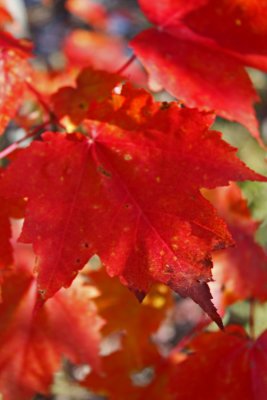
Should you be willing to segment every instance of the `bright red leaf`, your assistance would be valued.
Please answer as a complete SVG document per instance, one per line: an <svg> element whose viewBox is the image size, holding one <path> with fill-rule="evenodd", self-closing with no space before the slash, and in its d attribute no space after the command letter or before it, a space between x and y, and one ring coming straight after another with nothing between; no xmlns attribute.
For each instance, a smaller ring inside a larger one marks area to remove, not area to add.
<svg viewBox="0 0 267 400"><path fill-rule="evenodd" d="M262 301L267 301L267 255L265 249L255 242L254 238L258 225L252 218L245 199L242 196L241 190L236 185L231 185L230 187L217 190L207 196L218 209L221 216L225 218L228 224L228 228L232 235L235 242L235 246L215 255L215 269L214 274L216 281L221 283L224 288L224 301L226 305L236 301L252 298Z"/></svg>
<svg viewBox="0 0 267 400"><path fill-rule="evenodd" d="M267 60L267 45L266 41L267 29L266 14L267 16L267 4L265 0L209 0L203 1L199 0L197 6L185 15L182 22L194 32L215 42L214 46L216 45L233 52L237 58L242 57L249 63L249 59L250 55L255 57L258 56L265 56L265 64ZM258 67L263 68L260 62Z"/></svg>
<svg viewBox="0 0 267 400"><path fill-rule="evenodd" d="M266 400L267 386L266 378L267 370L267 330L255 341L247 337L243 328L236 326L230 326L225 332L205 333L199 335L189 344L189 349L194 354L189 354L187 359L175 368L171 378L172 400L189 400L193 399L200 400L204 399L211 400L222 398L226 400Z"/></svg>
<svg viewBox="0 0 267 400"><path fill-rule="evenodd" d="M197 106L203 109L214 109L220 115L228 119L238 121L247 127L254 135L258 135L256 119L252 105L258 99L243 65L250 65L265 70L267 66L266 49L266 19L267 11L265 2L230 0L218 1L200 0L185 2L174 0L159 2L155 5L147 0L139 0L143 10L147 16L157 27L142 32L131 42L135 52L147 69L154 80L158 82L173 95L191 106ZM157 42L157 46L150 45Z"/></svg>
<svg viewBox="0 0 267 400"><path fill-rule="evenodd" d="M225 254L221 254L215 259L219 263L216 267L215 279L218 281L223 283L225 295L225 303L229 304L235 301L249 299L253 298L262 302L267 300L267 255L265 250L260 245L256 243L252 233L239 226L231 227L229 229L236 243L234 247L226 250Z"/></svg>
<svg viewBox="0 0 267 400"><path fill-rule="evenodd" d="M20 240L27 243L33 243L34 249L39 258L39 271L38 286L43 299L50 297L62 286L68 286L91 255L97 252L107 267L109 274L120 276L121 281L141 298L147 293L154 282L164 283L183 296L191 296L214 320L221 321L210 300L210 294L206 282L211 281L211 251L231 245L232 241L223 221L218 217L213 208L200 194L199 187L212 187L228 184L229 179L235 180L254 179L265 180L261 176L248 169L235 155L235 149L222 141L219 133L207 130L212 120L211 116L194 110L180 108L175 104L167 108L150 100L150 107L135 108L135 117L147 115L147 122L142 122L139 129L136 121L134 130L128 131L107 123L87 122L88 137L77 134L70 135L53 133L43 135L43 142L35 142L21 152L7 170L1 191L6 197L28 197L28 203L25 221Z"/></svg>
<svg viewBox="0 0 267 400"><path fill-rule="evenodd" d="M49 388L53 379L53 374L59 370L63 355L76 364L89 364L94 368L99 369L98 349L100 340L99 329L103 323L97 316L94 307L86 297L78 296L74 289L67 292L63 290L41 308L37 313L33 312L36 299L36 280L23 267L17 267L17 272L12 274L5 281L3 292L3 302L0 306L0 341L1 345L0 366L0 390L5 400L28 400L37 392L45 394L49 392Z"/></svg>

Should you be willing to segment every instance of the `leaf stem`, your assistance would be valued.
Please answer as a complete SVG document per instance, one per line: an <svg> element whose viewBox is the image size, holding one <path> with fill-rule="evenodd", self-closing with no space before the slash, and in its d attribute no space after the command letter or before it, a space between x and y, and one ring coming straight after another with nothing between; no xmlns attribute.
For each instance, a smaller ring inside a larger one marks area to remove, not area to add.
<svg viewBox="0 0 267 400"><path fill-rule="evenodd" d="M51 111L48 105L43 98L43 97L39 91L33 86L32 85L31 83L27 82L26 82L28 89L32 92L39 102L44 109L48 114L49 115L51 115Z"/></svg>
<svg viewBox="0 0 267 400"><path fill-rule="evenodd" d="M121 67L114 73L118 74L122 74L133 62L134 60L135 62L136 56L134 54L121 66L123 67Z"/></svg>
<svg viewBox="0 0 267 400"><path fill-rule="evenodd" d="M23 142L23 141L35 136L41 132L46 126L50 124L50 121L47 121L39 125L30 132L27 135L13 143L4 149L0 152L0 159L2 159L6 157L11 153L18 149L19 148L19 144Z"/></svg>
<svg viewBox="0 0 267 400"><path fill-rule="evenodd" d="M46 102L43 97L41 93L33 86L28 82L26 82L27 85L29 90L32 92L37 99L40 104L47 113L53 125L53 123L64 129L66 128L60 123L60 122L57 117Z"/></svg>

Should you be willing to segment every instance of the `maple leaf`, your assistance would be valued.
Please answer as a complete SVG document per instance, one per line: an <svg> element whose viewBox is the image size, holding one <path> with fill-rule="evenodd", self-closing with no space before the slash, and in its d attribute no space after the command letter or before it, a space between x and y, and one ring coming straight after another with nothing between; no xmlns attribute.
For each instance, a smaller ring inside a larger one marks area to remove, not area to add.
<svg viewBox="0 0 267 400"><path fill-rule="evenodd" d="M0 357L0 391L3 395L4 400L28 400L35 392L47 394L53 378L53 374L58 371L63 355L67 357L73 362L79 364L90 364L94 369L99 369L98 349L100 340L99 329L103 323L96 314L94 306L85 298L78 296L77 292L71 290L67 292L63 290L41 308L37 313L33 313L36 299L36 279L23 267L17 266L16 271L5 280L3 291L3 302L0 306L0 341L2 350Z"/></svg>
<svg viewBox="0 0 267 400"><path fill-rule="evenodd" d="M266 50L266 38L267 28L265 20L266 10L266 2L231 0L200 0L186 2L174 0L159 2L155 5L147 0L138 0L148 19L157 26L144 31L137 35L131 42L131 46L154 80L158 82L174 96L184 101L190 106L196 106L202 109L214 109L217 113L225 118L237 121L246 126L254 136L258 136L257 122L252 105L258 98L256 93L245 70L243 65L249 65L265 70L267 66ZM157 42L156 46L150 45Z"/></svg>
<svg viewBox="0 0 267 400"><path fill-rule="evenodd" d="M14 38L8 33L0 31L0 82L1 86L0 99L0 134L2 134L11 118L13 118L22 100L26 87L25 81L29 76L30 67L27 62L27 58L30 56L31 46L28 42L22 40L20 41Z"/></svg>
<svg viewBox="0 0 267 400"><path fill-rule="evenodd" d="M122 85L123 78L119 75L106 72L93 70L89 67L82 70L76 80L76 87L63 87L51 96L52 107L55 114L68 129L76 127L80 124L86 125L86 119L107 122L113 125L117 125L128 130L131 129L140 129L142 125L146 125L149 117L153 116L159 108L159 104L156 104L149 93L142 89L137 89L128 83ZM115 91L119 89L120 94ZM161 105L167 107L166 103Z"/></svg>
<svg viewBox="0 0 267 400"><path fill-rule="evenodd" d="M155 102L153 114L147 112L147 123L135 123L136 129L126 131L112 124L87 121L88 135L48 133L43 135L43 142L33 142L28 149L23 149L16 159L8 168L2 183L1 192L5 197L28 197L28 204L25 221L20 240L27 243L33 243L34 249L39 258L38 288L44 299L50 297L62 286L68 286L78 271L95 252L99 255L111 276L117 276L141 299L155 282L164 283L183 296L189 296L195 301L220 325L220 319L211 301L207 282L211 280L211 251L231 245L232 240L222 219L218 217L212 206L200 195L199 188L227 185L229 180L266 179L246 167L235 155L235 149L221 140L219 132L207 130L213 118L196 110L184 109L174 104L167 108ZM135 114L139 115L138 107Z"/></svg>
<svg viewBox="0 0 267 400"><path fill-rule="evenodd" d="M226 219L230 231L235 242L235 247L227 249L223 252L218 252L214 259L215 263L214 276L217 282L220 282L224 288L224 302L228 305L236 301L253 298L262 301L267 301L267 255L265 250L255 241L254 236L257 229L258 225L252 218L246 202L238 186L232 184L231 186L222 189L218 189L207 195L207 198L218 208L220 215Z"/></svg>
<svg viewBox="0 0 267 400"><path fill-rule="evenodd" d="M220 254L214 260L219 263L214 272L215 279L224 284L225 302L228 305L234 302L253 298L262 302L267 301L267 255L265 250L260 245L256 243L252 233L247 231L243 228L235 226L237 227L230 227L229 229L235 241L235 247L231 249L227 249L225 254Z"/></svg>
<svg viewBox="0 0 267 400"><path fill-rule="evenodd" d="M172 373L171 379L172 399L182 400L203 399L212 400L222 398L226 400L234 400L238 399L249 400L263 400L266 398L267 386L266 380L267 358L267 330L255 341L247 337L243 328L239 326L229 326L225 332L203 333L194 338L189 345L189 350L194 352L188 356L186 360L176 366ZM207 384L207 377L209 377L209 384Z"/></svg>

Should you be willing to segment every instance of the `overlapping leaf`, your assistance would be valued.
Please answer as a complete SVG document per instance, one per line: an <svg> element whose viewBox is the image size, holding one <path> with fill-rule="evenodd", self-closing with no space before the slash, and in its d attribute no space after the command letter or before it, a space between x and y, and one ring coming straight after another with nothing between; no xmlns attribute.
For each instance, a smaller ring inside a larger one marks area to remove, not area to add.
<svg viewBox="0 0 267 400"><path fill-rule="evenodd" d="M228 184L228 180L264 179L246 167L235 155L235 149L221 140L219 133L207 130L213 117L195 110L184 109L175 104L168 107L150 100L148 105L142 103L128 110L124 108L120 115L132 115L136 118L131 131L112 124L87 121L88 135L47 133L43 137L43 142L33 142L29 148L23 150L7 170L1 191L6 197L28 197L28 204L25 221L20 240L32 244L39 259L39 270L38 287L43 299L50 297L62 286L68 286L78 271L93 253L99 254L110 275L115 275L141 298L147 293L154 282L164 283L183 296L190 296L214 319L220 324L220 320L211 302L207 282L211 280L211 250L227 247L232 241L224 223L217 215L214 209L200 194L199 188Z"/></svg>
<svg viewBox="0 0 267 400"><path fill-rule="evenodd" d="M187 343L186 352L181 353L179 349L174 349L167 358L159 357L154 367L154 375L149 384L141 388L132 388L133 398L137 400L153 399L188 400L194 399L199 400L205 399L210 400L222 398L226 400L235 400L241 398L245 400L264 400L266 395L267 343L267 330L256 340L249 338L242 327L233 325L226 328L225 332L211 332L201 333ZM119 393L119 390L110 385L112 393ZM128 382L128 394L131 387ZM99 385L99 380L94 383ZM206 377L209 377L208 385ZM117 398L122 400L122 396Z"/></svg>
<svg viewBox="0 0 267 400"><path fill-rule="evenodd" d="M267 255L265 249L255 242L254 236L258 226L251 216L245 200L242 196L240 189L236 186L232 185L227 188L220 189L208 196L216 206L221 214L227 221L229 229L235 241L235 246L217 254L215 258L215 279L224 285L225 303L252 298L262 301L267 301Z"/></svg>
<svg viewBox="0 0 267 400"><path fill-rule="evenodd" d="M99 329L102 323L97 316L93 305L85 298L80 297L75 291L61 291L41 309L34 313L36 294L36 281L26 268L17 267L17 272L12 274L5 281L3 292L3 302L0 306L0 341L1 345L0 366L0 391L3 395L4 400L27 400L37 393L49 393L49 388L53 379L53 374L59 370L63 355L78 364L89 364L94 368L99 369L98 349L100 340Z"/></svg>
<svg viewBox="0 0 267 400"><path fill-rule="evenodd" d="M249 400L263 400L266 398L267 386L266 380L267 362L267 330L255 341L247 337L243 328L236 326L232 326L227 328L226 332L206 333L200 334L190 343L189 348L193 353L183 362L177 365L172 374L171 382L172 395L172 399L177 400L189 400L193 399L200 400L204 398L210 400L222 398L226 400L234 400L238 399ZM207 377L209 377L209 382L207 385Z"/></svg>
<svg viewBox="0 0 267 400"><path fill-rule="evenodd" d="M267 11L265 1L213 0L201 0L185 2L178 0L170 0L154 4L147 0L140 0L139 2L145 14L157 26L140 33L132 42L133 49L153 78L169 91L173 95L191 106L197 106L203 109L214 109L221 116L242 123L257 137L257 124L252 105L258 99L243 65L250 65L266 71L267 63L266 35L267 31L266 20ZM150 45L157 42L156 46Z"/></svg>

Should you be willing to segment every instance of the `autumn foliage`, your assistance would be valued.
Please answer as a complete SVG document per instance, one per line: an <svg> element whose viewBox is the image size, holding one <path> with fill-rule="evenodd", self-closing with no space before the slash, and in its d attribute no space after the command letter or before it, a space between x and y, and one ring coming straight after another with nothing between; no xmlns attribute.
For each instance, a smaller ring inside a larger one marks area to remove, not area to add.
<svg viewBox="0 0 267 400"><path fill-rule="evenodd" d="M107 33L111 11L98 1L68 0L65 5L67 10L91 29L73 29L67 36L61 50L66 60L58 69L39 67L33 41L16 38L12 30L14 22L6 3L0 0L0 132L2 136L0 180L0 265L1 269L0 338L0 392L5 400L28 400L37 394L50 395L55 374L61 369L83 388L112 400L158 400L224 399L263 400L267 399L267 331L255 332L255 305L267 301L267 251L257 239L258 228L265 218L255 219L255 185L247 202L239 182L257 181L262 191L266 190L267 170L263 161L256 171L238 157L237 148L228 143L214 124L217 116L242 124L249 130L258 152L265 153L266 149L253 104L260 100L246 67L267 71L267 6L265 0L167 0L161 1L139 0L139 15L149 20L130 40ZM230 306L241 301L250 307L249 315L238 324L233 320ZM20 140L10 139L9 133L17 127L24 133ZM176 332L166 345L163 332L168 328ZM77 379L75 373L78 367L87 372ZM193 299L187 312L184 298ZM236 134L234 125L229 125L232 137ZM218 325L210 329L211 319ZM128 20L135 19L129 11Z"/></svg>

